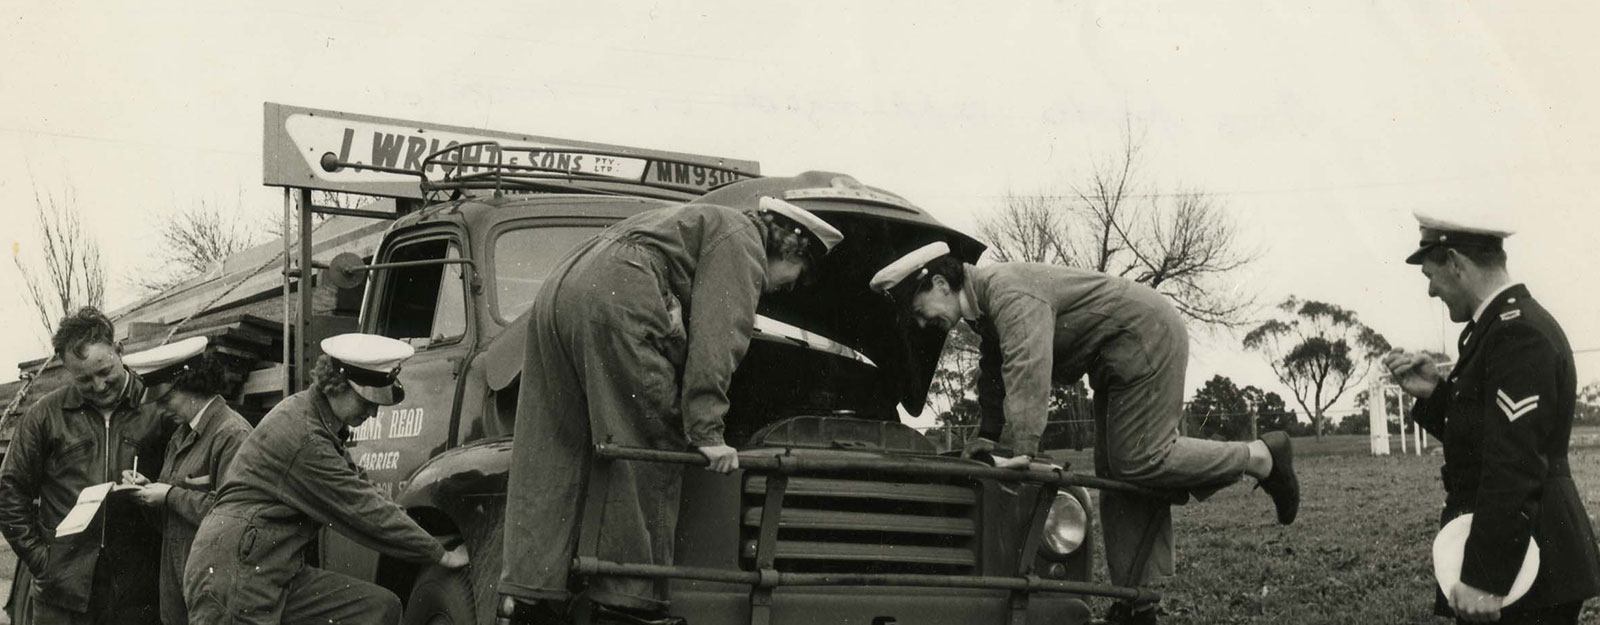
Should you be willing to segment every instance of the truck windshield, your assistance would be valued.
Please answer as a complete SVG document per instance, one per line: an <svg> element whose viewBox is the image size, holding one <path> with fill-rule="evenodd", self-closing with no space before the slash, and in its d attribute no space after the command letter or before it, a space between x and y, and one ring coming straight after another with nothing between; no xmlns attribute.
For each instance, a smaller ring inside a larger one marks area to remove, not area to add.
<svg viewBox="0 0 1600 625"><path fill-rule="evenodd" d="M603 225L558 225L529 227L505 231L495 240L493 254L496 312L502 322L514 319L528 309L545 280L561 259L570 251L602 230Z"/></svg>

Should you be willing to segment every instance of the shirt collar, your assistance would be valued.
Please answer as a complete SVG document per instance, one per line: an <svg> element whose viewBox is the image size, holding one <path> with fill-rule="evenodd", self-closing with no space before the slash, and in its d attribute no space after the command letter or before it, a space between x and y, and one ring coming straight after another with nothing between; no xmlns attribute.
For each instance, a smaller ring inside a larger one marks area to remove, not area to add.
<svg viewBox="0 0 1600 625"><path fill-rule="evenodd" d="M343 441L348 438L348 427L334 412L329 401L319 387L311 389L313 407L322 426L338 440Z"/></svg>
<svg viewBox="0 0 1600 625"><path fill-rule="evenodd" d="M965 281L959 297L960 314L963 319L970 322L975 321L982 315L976 303L975 286L973 278L973 266L969 264L964 267Z"/></svg>
<svg viewBox="0 0 1600 625"><path fill-rule="evenodd" d="M1482 301L1474 313L1471 322L1476 323L1480 320L1487 308L1503 294L1512 288L1520 285L1522 283L1508 282Z"/></svg>
<svg viewBox="0 0 1600 625"><path fill-rule="evenodd" d="M201 423L213 404L221 397L214 395L197 411L196 415L188 422L189 429L198 432Z"/></svg>

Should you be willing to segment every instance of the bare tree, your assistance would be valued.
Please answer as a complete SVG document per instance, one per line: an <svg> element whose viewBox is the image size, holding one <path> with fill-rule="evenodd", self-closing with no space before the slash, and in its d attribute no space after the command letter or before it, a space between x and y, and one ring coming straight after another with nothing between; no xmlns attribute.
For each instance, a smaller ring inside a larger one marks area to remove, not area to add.
<svg viewBox="0 0 1600 625"><path fill-rule="evenodd" d="M1277 307L1279 315L1262 323L1247 333L1242 342L1245 348L1261 352L1280 381L1290 389L1299 404L1311 417L1318 438L1325 432L1325 410L1337 402L1344 392L1364 379L1376 358L1389 350L1390 344L1383 336L1360 321L1354 312L1329 303L1300 300L1292 296Z"/></svg>
<svg viewBox="0 0 1600 625"><path fill-rule="evenodd" d="M978 229L979 236L990 245L989 253L997 260L1004 262L1027 262L1078 265L1069 235L1072 230L1067 211L1062 210L1057 199L1050 196L1008 193L1005 197L1003 210L992 218L980 221Z"/></svg>
<svg viewBox="0 0 1600 625"><path fill-rule="evenodd" d="M22 276L27 299L34 309L41 327L47 336L53 333L57 321L69 312L86 305L104 307L106 269L97 240L84 226L77 208L75 190L70 183L60 197L48 191L41 192L35 183L34 194L39 243L39 252L34 262L24 261L20 244L13 243L13 261Z"/></svg>
<svg viewBox="0 0 1600 625"><path fill-rule="evenodd" d="M1144 283L1167 296L1184 316L1207 324L1235 327L1246 322L1244 315L1255 303L1227 282L1229 275L1253 261L1257 254L1240 243L1235 225L1215 198L1195 189L1164 195L1144 181L1140 154L1142 141L1128 125L1120 151L1100 161L1067 196L1041 194L1029 195L1007 194L997 215L980 222L979 233L997 260L1053 263L1095 270Z"/></svg>
<svg viewBox="0 0 1600 625"><path fill-rule="evenodd" d="M256 243L258 230L250 226L237 206L231 210L203 200L195 204L172 213L162 220L159 232L160 244L152 249L157 266L156 270L141 270L127 277L130 283L149 294L165 291L187 280L212 270L231 255Z"/></svg>

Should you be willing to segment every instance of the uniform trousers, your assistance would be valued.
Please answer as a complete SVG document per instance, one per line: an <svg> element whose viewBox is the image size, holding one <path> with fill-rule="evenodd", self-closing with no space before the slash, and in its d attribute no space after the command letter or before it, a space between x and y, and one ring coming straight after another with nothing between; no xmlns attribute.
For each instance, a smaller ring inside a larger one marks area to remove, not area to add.
<svg viewBox="0 0 1600 625"><path fill-rule="evenodd" d="M652 253L629 242L599 238L587 244L596 248L577 253L547 281L531 314L508 494L505 563L500 592L531 600L564 600L570 597L569 570L573 559L575 554L596 442L681 451L688 448L677 406L684 337L670 312L672 297L658 271ZM610 468L609 486L600 518L582 519L598 536L598 558L614 562L672 565L682 477L680 465L639 462L614 462ZM667 580L598 576L588 580L588 598L609 606L658 611L667 608Z"/></svg>
<svg viewBox="0 0 1600 625"><path fill-rule="evenodd" d="M341 574L307 566L290 578L283 590L283 607L278 622L284 625L394 625L400 621L401 603L394 593L382 587ZM246 621L230 613L226 606L208 596L189 607L190 623L233 623Z"/></svg>
<svg viewBox="0 0 1600 625"><path fill-rule="evenodd" d="M1248 444L1179 437L1178 427L1182 418L1189 338L1181 317L1160 296L1147 289L1127 289L1131 318L1124 320L1128 328L1110 340L1124 343L1108 347L1121 356L1122 372L1090 376L1095 389L1094 412L1096 433L1095 474L1157 488L1180 490L1201 501L1240 478L1249 461ZM1109 579L1114 585L1145 585L1157 575L1171 575L1175 566L1170 503L1107 490L1101 492L1101 515Z"/></svg>

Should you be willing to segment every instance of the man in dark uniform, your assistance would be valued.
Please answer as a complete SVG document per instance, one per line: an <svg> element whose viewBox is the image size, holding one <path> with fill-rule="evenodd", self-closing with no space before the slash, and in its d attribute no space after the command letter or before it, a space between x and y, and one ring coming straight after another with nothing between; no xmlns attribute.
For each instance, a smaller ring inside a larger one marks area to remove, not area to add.
<svg viewBox="0 0 1600 625"><path fill-rule="evenodd" d="M1558 322L1508 275L1502 241L1510 231L1480 222L1418 214L1423 240L1406 262L1420 266L1429 283L1429 294L1445 302L1452 321L1467 323L1460 337L1458 363L1446 377L1424 355L1396 349L1384 358L1384 364L1405 391L1418 398L1412 416L1423 428L1444 443L1445 464L1441 471L1447 499L1441 522L1473 512L1458 585L1438 592L1435 612L1466 622L1536 623L1576 623L1584 599L1600 594L1600 560L1592 529L1568 468L1568 444L1574 413L1576 378L1571 348ZM1519 602L1502 610L1502 604L1522 563L1530 540L1539 545L1542 558L1533 586Z"/></svg>
<svg viewBox="0 0 1600 625"><path fill-rule="evenodd" d="M57 528L86 487L118 480L122 471L139 463L141 469L158 473L171 426L156 414L139 408L143 383L122 364L111 321L96 309L87 306L61 321L51 343L70 378L68 385L42 397L19 421L0 472L0 531L35 579L31 594L34 624L157 624L159 535L131 497L117 491L107 495L90 525L81 532L57 537Z"/></svg>
<svg viewBox="0 0 1600 625"><path fill-rule="evenodd" d="M268 625L283 624L395 625L400 619L401 603L394 593L378 585L305 564L305 551L321 528L328 527L384 555L415 564L460 568L468 563L464 547L449 551L366 478L344 447L350 430L373 416L379 406L403 402L404 391L396 379L400 363L414 352L408 344L391 338L361 334L345 334L325 339L312 375L313 387L285 398L267 414L234 455L217 500L197 530L184 573L184 596L191 624L199 625L230 624Z"/></svg>

